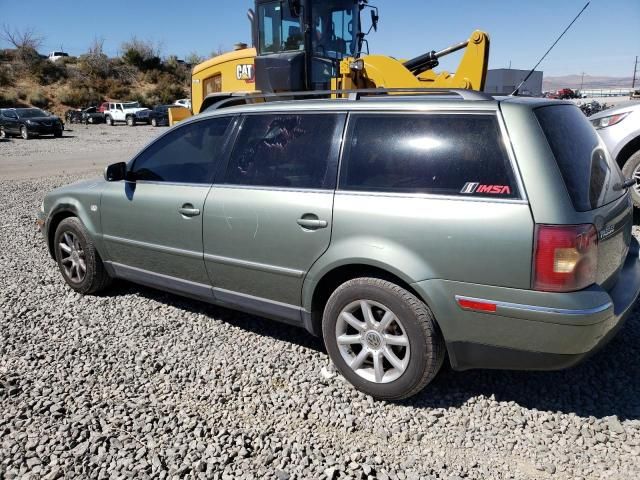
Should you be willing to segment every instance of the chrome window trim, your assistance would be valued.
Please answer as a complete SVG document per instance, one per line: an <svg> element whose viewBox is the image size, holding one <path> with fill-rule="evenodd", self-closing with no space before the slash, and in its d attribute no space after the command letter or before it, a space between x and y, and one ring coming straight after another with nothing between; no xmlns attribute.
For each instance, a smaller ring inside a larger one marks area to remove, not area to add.
<svg viewBox="0 0 640 480"><path fill-rule="evenodd" d="M503 308L524 311L543 313L555 315L576 316L587 316L597 314L605 311L613 307L613 302L608 302L599 306L587 309L569 309L520 304L508 302L490 300L467 296L455 295L456 303L460 300L472 301L473 302L487 303L495 305L499 308ZM460 309L471 311L477 311L474 309L467 309L458 305ZM489 312L481 311L482 313L499 314L499 312Z"/></svg>
<svg viewBox="0 0 640 480"><path fill-rule="evenodd" d="M303 188L281 187L259 186L240 185L222 184L213 184L213 190L224 189L253 190L282 192L305 193L309 193L333 195L335 190L331 189L319 189Z"/></svg>
<svg viewBox="0 0 640 480"><path fill-rule="evenodd" d="M374 196L379 197L406 198L413 198L428 199L448 201L459 201L464 202L468 201L486 203L515 204L528 205L528 201L524 199L504 199L488 197L479 197L463 196L429 193L414 193L392 192L366 191L361 191L337 190L336 195Z"/></svg>
<svg viewBox="0 0 640 480"><path fill-rule="evenodd" d="M495 108L491 108L482 110L470 110L458 108L454 110L441 109L432 111L428 110L414 110L410 111L396 110L364 110L350 111L345 128L345 136L351 126L352 118L353 114L360 115L376 114L387 115L449 115L453 114L464 115L479 115L492 116L496 118L499 129L499 136L503 143L514 178L518 188L519 194L518 198L510 199L503 199L488 197L476 197L460 195L429 193L422 193L414 194L410 193L355 190L343 190L340 185L342 178L342 155L347 146L343 146L340 159L338 182L336 189L336 193L355 192L362 192L370 195L383 193L383 195L401 193L402 196L425 195L441 198L446 197L450 199L477 200L481 200L500 203L521 203L528 204L528 197L522 181L520 169L517 165L511 142L502 117L500 110Z"/></svg>

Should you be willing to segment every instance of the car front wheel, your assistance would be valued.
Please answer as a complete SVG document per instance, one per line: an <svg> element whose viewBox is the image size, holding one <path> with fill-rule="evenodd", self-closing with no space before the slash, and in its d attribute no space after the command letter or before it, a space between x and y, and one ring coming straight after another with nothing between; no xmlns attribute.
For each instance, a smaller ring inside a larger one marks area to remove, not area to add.
<svg viewBox="0 0 640 480"><path fill-rule="evenodd" d="M327 302L323 316L322 326L324 342L331 359L343 376L359 390L376 398L387 400L399 400L414 395L424 388L436 375L443 363L445 352L444 344L433 315L427 306L409 291L391 282L376 278L357 278L348 281L336 289Z"/></svg>
<svg viewBox="0 0 640 480"><path fill-rule="evenodd" d="M27 140L31 138L31 136L26 127L27 126L21 126L20 129L20 133L21 137L25 140Z"/></svg>
<svg viewBox="0 0 640 480"><path fill-rule="evenodd" d="M60 271L66 283L74 290L83 294L95 293L107 287L111 280L95 247L93 240L80 220L75 217L69 217L60 222L54 236L55 257Z"/></svg>
<svg viewBox="0 0 640 480"><path fill-rule="evenodd" d="M7 135L3 126L0 126L0 139L4 139L7 138Z"/></svg>
<svg viewBox="0 0 640 480"><path fill-rule="evenodd" d="M640 182L640 151L635 153L627 160L622 169L625 178L631 178L636 180L636 182ZM636 183L631 189L631 193L634 204L636 208L640 208L640 183Z"/></svg>
<svg viewBox="0 0 640 480"><path fill-rule="evenodd" d="M151 121L151 125L154 127L157 127L158 125L157 119L155 118L154 117Z"/></svg>

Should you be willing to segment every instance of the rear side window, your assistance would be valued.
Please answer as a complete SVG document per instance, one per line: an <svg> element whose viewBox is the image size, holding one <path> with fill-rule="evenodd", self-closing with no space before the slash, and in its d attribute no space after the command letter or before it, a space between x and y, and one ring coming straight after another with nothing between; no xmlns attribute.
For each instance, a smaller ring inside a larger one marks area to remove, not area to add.
<svg viewBox="0 0 640 480"><path fill-rule="evenodd" d="M519 193L495 114L440 114L418 115L359 114L352 116L350 140L347 144L340 179L340 189L350 190L471 196L476 197L519 198Z"/></svg>
<svg viewBox="0 0 640 480"><path fill-rule="evenodd" d="M552 150L573 204L576 211L589 211L611 202L624 194L623 190L613 190L614 185L622 180L622 175L616 163L612 160L591 124L577 107L570 105L555 105L536 109L535 113Z"/></svg>
<svg viewBox="0 0 640 480"><path fill-rule="evenodd" d="M190 123L169 132L160 138L140 154L134 161L130 174L133 180L142 180L164 182L205 184L210 183L224 143L226 131L231 121L231 117L221 117Z"/></svg>
<svg viewBox="0 0 640 480"><path fill-rule="evenodd" d="M338 114L270 114L246 116L235 144L223 183L235 185L300 188L311 189L334 189L337 175L337 162L339 143L336 136L341 130L344 120L344 115Z"/></svg>

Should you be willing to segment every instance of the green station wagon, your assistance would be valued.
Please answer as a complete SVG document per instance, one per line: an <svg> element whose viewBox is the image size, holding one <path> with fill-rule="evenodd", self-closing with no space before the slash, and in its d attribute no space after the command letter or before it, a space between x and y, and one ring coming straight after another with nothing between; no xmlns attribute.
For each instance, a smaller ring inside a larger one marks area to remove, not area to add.
<svg viewBox="0 0 640 480"><path fill-rule="evenodd" d="M109 165L104 177L59 188L46 195L37 222L68 286L83 294L97 292L119 278L300 326L323 338L332 362L355 387L377 398L393 400L414 395L434 378L447 355L452 368L558 369L574 365L609 340L632 309L640 291L639 243L632 237L632 204L627 181L578 107L567 102L513 97L495 98L477 92L451 91L437 94L370 96L353 94L350 99L278 101L218 109L201 114L168 130L128 162Z"/></svg>

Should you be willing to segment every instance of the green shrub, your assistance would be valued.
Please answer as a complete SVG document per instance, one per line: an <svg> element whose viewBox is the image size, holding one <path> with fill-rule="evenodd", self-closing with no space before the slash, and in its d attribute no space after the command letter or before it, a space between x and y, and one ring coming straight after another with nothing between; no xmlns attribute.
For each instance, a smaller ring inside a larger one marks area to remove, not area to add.
<svg viewBox="0 0 640 480"><path fill-rule="evenodd" d="M8 108L9 107L14 107L18 104L18 99L14 92L0 92L0 107Z"/></svg>
<svg viewBox="0 0 640 480"><path fill-rule="evenodd" d="M40 91L35 91L30 94L28 98L29 103L36 107L42 108L46 108L50 104L50 100Z"/></svg>
<svg viewBox="0 0 640 480"><path fill-rule="evenodd" d="M6 65L0 64L0 86L10 86L14 85L15 81L15 75L12 66L7 64Z"/></svg>
<svg viewBox="0 0 640 480"><path fill-rule="evenodd" d="M65 87L58 96L58 100L62 103L69 106L78 108L81 107L85 107L89 105L99 104L102 100L102 96L92 88L88 87L78 87L80 88Z"/></svg>

